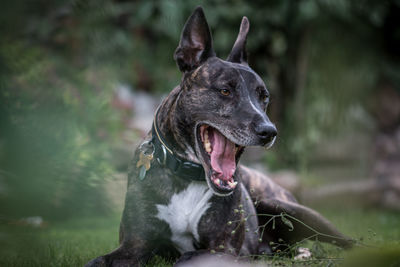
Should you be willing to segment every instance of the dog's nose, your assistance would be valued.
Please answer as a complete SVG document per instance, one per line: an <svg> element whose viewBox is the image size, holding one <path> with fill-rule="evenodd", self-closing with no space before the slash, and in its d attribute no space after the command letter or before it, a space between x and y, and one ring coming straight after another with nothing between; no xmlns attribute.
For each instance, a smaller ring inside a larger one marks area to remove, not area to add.
<svg viewBox="0 0 400 267"><path fill-rule="evenodd" d="M267 144L271 142L277 134L277 130L275 126L271 124L267 124L263 123L265 124L260 124L256 126L255 130L257 135L261 140L264 143L262 144Z"/></svg>

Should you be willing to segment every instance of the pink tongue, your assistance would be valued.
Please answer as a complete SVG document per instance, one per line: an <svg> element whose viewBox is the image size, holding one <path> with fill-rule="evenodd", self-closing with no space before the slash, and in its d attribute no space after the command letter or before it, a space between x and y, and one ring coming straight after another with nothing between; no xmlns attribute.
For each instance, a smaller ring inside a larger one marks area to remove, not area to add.
<svg viewBox="0 0 400 267"><path fill-rule="evenodd" d="M236 168L235 157L235 144L227 139L220 133L216 130L213 131L213 142L211 156L211 167L220 175L217 175L219 179L227 180L232 177L234 173Z"/></svg>

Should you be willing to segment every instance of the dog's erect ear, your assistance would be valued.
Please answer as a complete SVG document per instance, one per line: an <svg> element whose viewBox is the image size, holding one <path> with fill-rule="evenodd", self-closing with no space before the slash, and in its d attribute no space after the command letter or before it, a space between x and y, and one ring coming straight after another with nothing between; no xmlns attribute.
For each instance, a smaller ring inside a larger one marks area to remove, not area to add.
<svg viewBox="0 0 400 267"><path fill-rule="evenodd" d="M174 57L180 70L183 72L190 71L196 68L208 58L216 55L212 47L212 39L210 31L203 11L201 7L197 7L187 21L184 27L181 35L181 39L178 47L175 52Z"/></svg>
<svg viewBox="0 0 400 267"><path fill-rule="evenodd" d="M241 23L239 33L232 49L227 59L227 61L233 62L236 63L246 64L247 66L247 60L246 45L247 35L249 31L249 20L244 16Z"/></svg>

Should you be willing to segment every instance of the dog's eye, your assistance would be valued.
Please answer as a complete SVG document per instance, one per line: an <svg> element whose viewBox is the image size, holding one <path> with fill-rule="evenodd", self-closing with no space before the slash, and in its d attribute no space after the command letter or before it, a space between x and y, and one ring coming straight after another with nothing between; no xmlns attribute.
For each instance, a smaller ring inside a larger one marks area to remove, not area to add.
<svg viewBox="0 0 400 267"><path fill-rule="evenodd" d="M229 96L230 95L230 91L227 89L221 89L220 92L223 96Z"/></svg>
<svg viewBox="0 0 400 267"><path fill-rule="evenodd" d="M269 95L265 94L262 94L261 97L261 101L264 103L268 102L269 98Z"/></svg>
<svg viewBox="0 0 400 267"><path fill-rule="evenodd" d="M269 100L269 95L265 88L261 86L258 86L256 89L256 90L260 97L261 102L263 103L267 103Z"/></svg>

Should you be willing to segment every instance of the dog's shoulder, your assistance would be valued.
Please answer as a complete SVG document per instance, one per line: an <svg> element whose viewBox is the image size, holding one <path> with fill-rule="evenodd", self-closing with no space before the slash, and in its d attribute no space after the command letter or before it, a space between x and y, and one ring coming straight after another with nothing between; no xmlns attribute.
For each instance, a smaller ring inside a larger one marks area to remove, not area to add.
<svg viewBox="0 0 400 267"><path fill-rule="evenodd" d="M252 199L256 199L262 196L264 198L273 198L285 201L293 202L297 202L296 198L287 190L279 185L275 182L267 175L257 170L242 165L238 165L238 169L240 173L242 182L251 195Z"/></svg>

